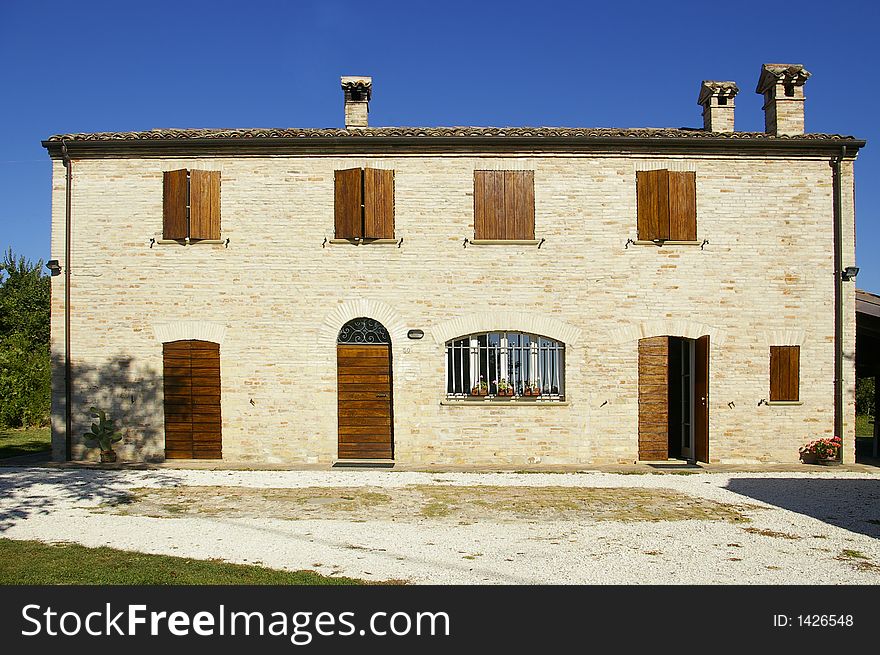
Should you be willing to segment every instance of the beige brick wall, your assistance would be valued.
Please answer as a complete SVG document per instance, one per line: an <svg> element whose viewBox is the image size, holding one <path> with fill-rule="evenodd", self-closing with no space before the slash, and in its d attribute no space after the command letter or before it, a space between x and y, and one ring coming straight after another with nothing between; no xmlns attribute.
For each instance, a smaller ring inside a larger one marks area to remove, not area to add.
<svg viewBox="0 0 880 655"><path fill-rule="evenodd" d="M833 302L832 177L827 158L696 157L411 155L403 156L94 159L74 161L71 308L74 436L88 428L87 406L102 404L127 427L123 459L163 456L162 339L208 337L220 343L224 459L265 463L330 463L336 456L335 334L346 318L373 309L393 334L395 459L402 464L474 465L573 464L634 461L637 456L637 341L640 336L711 334L710 459L714 462L795 462L800 444L833 431ZM549 337L567 338L566 404L555 406L441 406L444 395L444 346L434 336L456 321L469 326L496 316L499 329L545 324ZM635 170L663 164L697 171L698 238L710 240L707 246L624 246L636 233ZM333 236L333 170L365 165L396 170L396 235L404 245L321 245ZM541 246L462 246L473 234L473 169L534 169L537 237L547 239ZM152 245L162 230L162 171L185 167L222 171L222 236L230 245ZM769 394L769 347L782 339L801 346L801 406L758 406ZM53 278L53 453L62 459L64 431L63 348L63 276ZM64 168L54 162L52 256L64 262ZM844 266L853 261L851 163L846 165ZM854 348L853 285L846 285L846 351ZM853 361L847 357L847 412L853 414ZM853 421L847 418L846 459L853 459ZM404 337L408 328L423 328L427 337L415 342ZM76 439L74 457L96 456Z"/></svg>

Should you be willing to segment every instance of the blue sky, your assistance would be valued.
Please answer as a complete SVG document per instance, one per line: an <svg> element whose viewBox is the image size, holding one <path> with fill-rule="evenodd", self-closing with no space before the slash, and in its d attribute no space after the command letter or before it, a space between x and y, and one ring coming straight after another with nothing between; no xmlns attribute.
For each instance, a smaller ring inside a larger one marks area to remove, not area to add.
<svg viewBox="0 0 880 655"><path fill-rule="evenodd" d="M129 2L0 0L0 246L35 259L49 259L50 164L40 141L53 133L151 129L158 127L337 127L342 121L340 74L367 74L375 78L370 120L373 125L551 125L611 127L663 127L702 126L696 99L702 79L733 80L741 87L736 109L738 130L763 131L761 99L754 91L762 62L803 63L813 74L806 87L806 131L850 134L870 141L856 163L858 287L880 293L880 265L877 254L880 168L878 50L874 36L880 27L880 3L864 1L772 3L645 2L385 2L177 1Z"/></svg>

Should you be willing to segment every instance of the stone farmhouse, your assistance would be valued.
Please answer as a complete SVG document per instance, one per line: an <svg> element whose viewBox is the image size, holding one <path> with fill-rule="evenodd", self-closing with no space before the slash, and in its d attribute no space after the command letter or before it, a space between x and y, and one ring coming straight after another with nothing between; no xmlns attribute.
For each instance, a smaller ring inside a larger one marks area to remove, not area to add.
<svg viewBox="0 0 880 655"><path fill-rule="evenodd" d="M97 458L81 437L91 422L89 406L102 407L124 427L125 438L116 448L121 460L215 459L259 465L550 466L677 460L722 463L797 462L799 446L820 436L842 435L845 462L854 458L854 160L865 142L849 136L804 133L806 68L798 64L764 64L755 90L764 97L765 132L734 131L736 83L705 80L699 90L703 129L372 127L368 123L372 78L343 76L345 129L164 129L141 132L55 135L43 142L53 162L52 256L53 454L56 460Z"/></svg>

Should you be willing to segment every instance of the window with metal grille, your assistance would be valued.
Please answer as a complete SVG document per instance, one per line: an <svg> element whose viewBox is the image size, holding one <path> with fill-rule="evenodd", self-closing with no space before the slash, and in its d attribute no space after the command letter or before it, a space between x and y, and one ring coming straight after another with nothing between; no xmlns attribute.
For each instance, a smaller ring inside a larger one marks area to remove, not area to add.
<svg viewBox="0 0 880 655"><path fill-rule="evenodd" d="M447 342L446 369L447 398L454 399L507 400L514 398L521 399L564 400L564 344L542 336L517 332L487 332L463 336Z"/></svg>

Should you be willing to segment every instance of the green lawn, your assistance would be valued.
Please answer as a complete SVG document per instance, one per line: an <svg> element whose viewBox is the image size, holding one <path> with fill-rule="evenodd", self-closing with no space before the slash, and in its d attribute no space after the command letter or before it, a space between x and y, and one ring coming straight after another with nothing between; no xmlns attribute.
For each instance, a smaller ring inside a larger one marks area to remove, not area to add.
<svg viewBox="0 0 880 655"><path fill-rule="evenodd" d="M0 539L0 584L43 585L63 584L104 585L351 585L368 584L362 580L340 577L327 577L311 571L290 572L265 568L259 566L231 564L219 561L207 561L178 557L145 554L106 548L90 548L74 544L46 544L42 542Z"/></svg>
<svg viewBox="0 0 880 655"><path fill-rule="evenodd" d="M50 427L41 427L39 428L0 428L0 459L4 458L36 453L50 450Z"/></svg>
<svg viewBox="0 0 880 655"><path fill-rule="evenodd" d="M869 437L873 436L874 424L874 418L866 415L856 415L856 436L862 436Z"/></svg>

